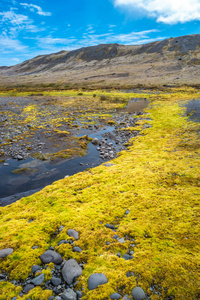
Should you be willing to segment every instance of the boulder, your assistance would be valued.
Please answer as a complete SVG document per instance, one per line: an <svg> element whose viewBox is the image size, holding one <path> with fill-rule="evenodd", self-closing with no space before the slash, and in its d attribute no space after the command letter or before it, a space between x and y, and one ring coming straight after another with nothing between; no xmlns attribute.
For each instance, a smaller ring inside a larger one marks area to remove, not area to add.
<svg viewBox="0 0 200 300"><path fill-rule="evenodd" d="M68 228L67 233L70 237L74 237L77 241L79 237L79 233L73 229L69 229Z"/></svg>
<svg viewBox="0 0 200 300"><path fill-rule="evenodd" d="M66 283L70 285L71 284L72 284L74 280L80 276L81 276L82 272L82 269L78 264L75 259L69 259L71 260L66 261L62 269L62 275Z"/></svg>
<svg viewBox="0 0 200 300"><path fill-rule="evenodd" d="M13 249L11 248L8 248L0 250L0 258L4 258L13 253Z"/></svg>
<svg viewBox="0 0 200 300"><path fill-rule="evenodd" d="M134 300L141 300L145 298L145 294L142 288L138 287L135 287L132 291L131 293Z"/></svg>
<svg viewBox="0 0 200 300"><path fill-rule="evenodd" d="M89 290L91 290L95 289L100 285L106 284L108 281L105 275L101 273L97 273L90 275L90 276L88 280L88 286Z"/></svg>
<svg viewBox="0 0 200 300"><path fill-rule="evenodd" d="M47 264L51 262L52 262L58 265L62 263L62 258L60 254L55 251L51 250L47 250L47 251L43 253L40 257L40 258L42 262L42 263Z"/></svg>

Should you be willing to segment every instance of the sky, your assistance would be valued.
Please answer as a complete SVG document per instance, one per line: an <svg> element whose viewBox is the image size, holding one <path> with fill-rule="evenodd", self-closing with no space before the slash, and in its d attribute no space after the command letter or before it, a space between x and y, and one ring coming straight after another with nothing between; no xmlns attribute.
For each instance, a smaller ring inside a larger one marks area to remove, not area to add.
<svg viewBox="0 0 200 300"><path fill-rule="evenodd" d="M200 33L200 0L29 0L0 0L0 66L11 66L40 55L53 53L63 50L71 50L100 44L115 43L129 45L134 45L148 43L154 41L158 41L167 38Z"/></svg>

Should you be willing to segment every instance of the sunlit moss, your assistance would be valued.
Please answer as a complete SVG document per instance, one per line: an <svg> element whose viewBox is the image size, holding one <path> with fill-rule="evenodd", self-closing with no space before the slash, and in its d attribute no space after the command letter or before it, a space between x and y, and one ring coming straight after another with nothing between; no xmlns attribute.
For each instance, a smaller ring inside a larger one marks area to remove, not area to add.
<svg viewBox="0 0 200 300"><path fill-rule="evenodd" d="M150 296L154 300L159 297L151 291L150 286L155 286L160 293L159 299L165 299L170 296L183 300L191 300L198 299L200 276L198 269L200 264L199 227L199 136L200 124L187 121L184 116L184 107L178 104L184 104L187 100L199 97L198 91L193 89L184 89L168 93L158 93L150 95L151 105L146 111L149 115L151 127L142 130L140 135L135 138L131 139L128 151L122 151L119 157L112 161L112 166L102 165L55 182L34 195L24 198L11 205L0 209L0 249L13 247L13 254L0 261L1 268L10 274L10 278L27 278L33 264L41 264L39 257L50 246L54 246L56 251L62 254L65 259L74 258L79 262L86 261L84 269L77 288L84 288L85 295L83 299L91 300L96 299L102 300L108 298L114 292L121 288L123 294L130 294L132 289L136 286L136 276L138 283ZM93 273L103 272L108 277L108 283L95 290L89 291L87 284L88 277ZM84 250L80 253L73 252L70 244L57 245L61 239L70 239L66 230L70 228L78 230L80 238L73 243ZM48 299L51 293L38 287L28 293L25 299ZM134 258L128 261L117 257L117 253L126 254L128 248L134 251ZM16 295L10 284L2 284L5 296ZM125 238L125 243L120 243L111 237L115 234ZM116 233L105 227L106 223L113 224L118 228ZM63 230L52 239L52 235L61 225L65 226ZM148 121L144 119L137 124L142 127ZM125 275L130 271L134 272L135 276L129 277ZM38 249L32 250L33 245L38 245ZM130 213L124 214L128 208ZM35 221L29 223L30 218ZM106 242L112 243L107 246Z"/></svg>

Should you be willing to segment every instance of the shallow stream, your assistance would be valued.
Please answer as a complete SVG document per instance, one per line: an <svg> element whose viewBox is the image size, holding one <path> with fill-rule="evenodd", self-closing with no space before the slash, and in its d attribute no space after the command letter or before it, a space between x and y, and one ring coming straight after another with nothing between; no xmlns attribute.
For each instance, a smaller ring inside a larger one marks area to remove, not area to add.
<svg viewBox="0 0 200 300"><path fill-rule="evenodd" d="M84 157L79 157L67 160L55 161L43 161L30 157L23 160L11 159L7 159L4 164L0 164L0 206L5 206L12 203L21 198L29 195L51 184L55 181L63 178L96 166L111 159L112 158L103 159L99 157L99 148L90 142L88 145L87 153ZM91 130L87 132L79 132L79 137L82 134L86 134L92 138L96 138L100 141L105 138L107 143L112 143L112 147L118 152L125 148L123 143L109 137L109 133L113 133L115 129L115 125L111 126L108 125L96 130ZM120 118L120 114L128 114L132 116L141 112L148 105L148 101L135 99L135 100L129 102L127 106L119 111L115 112L116 118ZM31 172L30 174L27 172L18 174L14 174L13 171L20 168L34 168L37 170L35 173Z"/></svg>

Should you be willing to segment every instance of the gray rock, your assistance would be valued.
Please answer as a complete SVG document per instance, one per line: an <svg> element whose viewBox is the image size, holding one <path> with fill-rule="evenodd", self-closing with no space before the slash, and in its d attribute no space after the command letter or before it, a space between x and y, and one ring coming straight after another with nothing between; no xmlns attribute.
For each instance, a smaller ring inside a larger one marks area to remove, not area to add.
<svg viewBox="0 0 200 300"><path fill-rule="evenodd" d="M27 293L35 287L33 284L28 284L24 287L23 292L26 293Z"/></svg>
<svg viewBox="0 0 200 300"><path fill-rule="evenodd" d="M81 253L82 251L82 249L80 247L76 246L74 248L73 246L73 251L76 252L77 252Z"/></svg>
<svg viewBox="0 0 200 300"><path fill-rule="evenodd" d="M114 166L114 164L110 163L105 163L104 166L109 167Z"/></svg>
<svg viewBox="0 0 200 300"><path fill-rule="evenodd" d="M126 210L125 215L126 213L126 215L130 213L130 210Z"/></svg>
<svg viewBox="0 0 200 300"><path fill-rule="evenodd" d="M82 272L82 269L78 264L75 259L71 259L67 261L66 261L63 268L62 269L62 275L66 283L70 285L71 284L72 284L74 280L80 276L81 276Z"/></svg>
<svg viewBox="0 0 200 300"><path fill-rule="evenodd" d="M57 300L61 300L63 299L59 296L56 296L55 299Z"/></svg>
<svg viewBox="0 0 200 300"><path fill-rule="evenodd" d="M116 293L112 293L114 294L110 295L110 299L121 299L122 298L120 294Z"/></svg>
<svg viewBox="0 0 200 300"><path fill-rule="evenodd" d="M47 299L49 300L53 300L54 298L54 296L52 296Z"/></svg>
<svg viewBox="0 0 200 300"><path fill-rule="evenodd" d="M0 274L0 280L4 280L6 277L6 275Z"/></svg>
<svg viewBox="0 0 200 300"><path fill-rule="evenodd" d="M65 244L69 243L68 242L67 240L61 240L58 244L58 246L64 243Z"/></svg>
<svg viewBox="0 0 200 300"><path fill-rule="evenodd" d="M142 288L138 287L135 287L132 291L131 293L134 300L141 300L145 298L145 294Z"/></svg>
<svg viewBox="0 0 200 300"><path fill-rule="evenodd" d="M72 229L68 229L67 232L67 233L70 237L74 237L77 241L79 237L79 233L76 231Z"/></svg>
<svg viewBox="0 0 200 300"><path fill-rule="evenodd" d="M121 299L124 300L131 300L132 298L127 295L126 295Z"/></svg>
<svg viewBox="0 0 200 300"><path fill-rule="evenodd" d="M123 259L128 260L132 259L133 257L133 256L128 254L124 254L122 257Z"/></svg>
<svg viewBox="0 0 200 300"><path fill-rule="evenodd" d="M0 250L0 258L4 258L13 253L13 249L11 248L8 248Z"/></svg>
<svg viewBox="0 0 200 300"><path fill-rule="evenodd" d="M38 248L38 246L33 246L32 248L33 250Z"/></svg>
<svg viewBox="0 0 200 300"><path fill-rule="evenodd" d="M42 274L38 276L31 280L31 284L32 283L36 286L41 285L44 281L44 273L42 273Z"/></svg>
<svg viewBox="0 0 200 300"><path fill-rule="evenodd" d="M90 276L88 280L88 286L89 290L91 290L95 289L100 285L106 284L108 281L105 275L101 273L97 273L90 275Z"/></svg>
<svg viewBox="0 0 200 300"><path fill-rule="evenodd" d="M82 292L81 291L77 291L77 296L79 300L82 296Z"/></svg>
<svg viewBox="0 0 200 300"><path fill-rule="evenodd" d="M115 225L110 224L106 223L105 226L106 227L110 229L115 229Z"/></svg>
<svg viewBox="0 0 200 300"><path fill-rule="evenodd" d="M119 241L117 242L121 243L125 243L125 242L124 238L122 238L117 240Z"/></svg>
<svg viewBox="0 0 200 300"><path fill-rule="evenodd" d="M76 300L77 299L77 295L76 294L72 289L68 288L69 289L65 290L61 296L62 299L65 300Z"/></svg>
<svg viewBox="0 0 200 300"><path fill-rule="evenodd" d="M45 264L47 264L51 262L52 262L59 265L60 264L62 263L62 258L60 254L52 250L48 250L40 256L41 261Z"/></svg>
<svg viewBox="0 0 200 300"><path fill-rule="evenodd" d="M99 143L99 142L98 138L94 138L92 141L93 146L94 145L98 145Z"/></svg>
<svg viewBox="0 0 200 300"><path fill-rule="evenodd" d="M62 282L62 280L61 279L56 277L52 277L51 280L52 284L55 286L57 286L61 284Z"/></svg>
<svg viewBox="0 0 200 300"><path fill-rule="evenodd" d="M17 297L14 297L10 300L17 300Z"/></svg>
<svg viewBox="0 0 200 300"><path fill-rule="evenodd" d="M37 271L43 269L38 265L33 265L31 271L33 273L35 273Z"/></svg>

